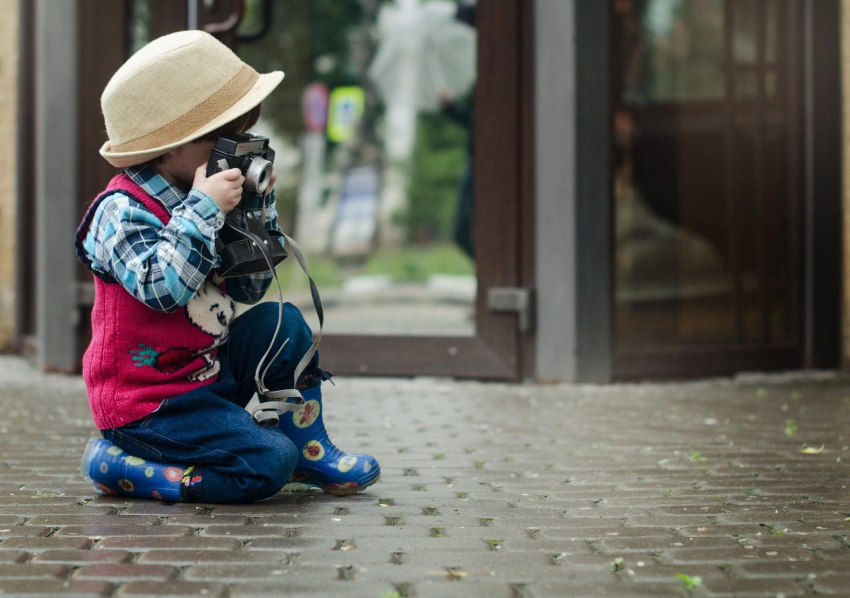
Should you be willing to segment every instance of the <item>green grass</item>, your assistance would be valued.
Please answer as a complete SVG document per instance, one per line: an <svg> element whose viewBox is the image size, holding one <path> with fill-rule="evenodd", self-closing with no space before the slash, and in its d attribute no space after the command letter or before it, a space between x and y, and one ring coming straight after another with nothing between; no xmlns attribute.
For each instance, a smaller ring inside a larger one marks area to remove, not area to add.
<svg viewBox="0 0 850 598"><path fill-rule="evenodd" d="M701 577L697 576L690 576L686 574L678 574L677 577L681 580L683 585L685 589L689 591L693 590L702 585L702 581Z"/></svg>
<svg viewBox="0 0 850 598"><path fill-rule="evenodd" d="M455 245L450 243L421 247L413 246L394 250L377 252L370 257L365 266L364 274L381 274L390 275L395 282L421 282L436 274L461 275L475 275L474 263Z"/></svg>
<svg viewBox="0 0 850 598"><path fill-rule="evenodd" d="M327 256L311 256L307 258L307 263L311 276L319 288L332 288L339 287L342 283L343 279L339 272L335 259ZM283 291L298 289L308 289L307 279L294 258L288 258L276 268ZM273 282L267 293L268 297L276 297L276 286Z"/></svg>
<svg viewBox="0 0 850 598"><path fill-rule="evenodd" d="M475 275L475 264L454 243L442 243L425 246L413 246L396 249L378 251L369 256L363 266L357 269L341 268L336 259L331 256L319 255L307 256L307 262L310 273L320 290L324 289L339 288L347 275L389 275L395 283L423 282L433 275L441 274L450 275ZM308 281L294 259L286 259L278 268L278 275L284 291L308 288ZM269 291L271 299L277 293L274 283Z"/></svg>

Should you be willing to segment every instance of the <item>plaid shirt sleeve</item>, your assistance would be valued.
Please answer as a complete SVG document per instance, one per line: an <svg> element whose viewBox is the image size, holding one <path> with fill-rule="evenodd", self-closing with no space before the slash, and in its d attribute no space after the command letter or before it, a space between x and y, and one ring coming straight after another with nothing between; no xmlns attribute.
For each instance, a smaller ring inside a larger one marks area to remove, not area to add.
<svg viewBox="0 0 850 598"><path fill-rule="evenodd" d="M95 214L83 245L94 269L112 278L134 296L153 309L162 312L171 312L188 303L202 285L211 269L216 265L215 238L223 223L221 211L210 197L193 188L182 204L173 209L168 225L164 225L141 204L135 200L119 192L102 201Z"/></svg>
<svg viewBox="0 0 850 598"><path fill-rule="evenodd" d="M273 279L271 272L263 272L254 274L226 279L226 287L228 295L236 302L248 304L254 304L261 301L271 284ZM274 189L265 199L265 228L269 230L280 230L278 223L278 216L275 205ZM234 218L238 224L244 227L246 224L239 214L234 213Z"/></svg>

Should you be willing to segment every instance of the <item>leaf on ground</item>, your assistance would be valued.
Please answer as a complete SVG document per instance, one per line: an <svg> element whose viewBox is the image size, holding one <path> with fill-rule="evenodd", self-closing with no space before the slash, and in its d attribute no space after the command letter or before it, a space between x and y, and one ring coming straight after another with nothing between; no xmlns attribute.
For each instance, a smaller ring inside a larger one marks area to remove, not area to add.
<svg viewBox="0 0 850 598"><path fill-rule="evenodd" d="M808 446L801 449L800 452L804 454L818 454L824 451L825 445L822 444L818 447L814 447Z"/></svg>
<svg viewBox="0 0 850 598"><path fill-rule="evenodd" d="M621 571L625 568L624 563L624 559L621 557L616 557L610 564L610 571L615 572Z"/></svg>
<svg viewBox="0 0 850 598"><path fill-rule="evenodd" d="M700 452L692 449L690 452L690 461L693 462L699 462L704 461L707 459L703 456L702 456Z"/></svg>
<svg viewBox="0 0 850 598"><path fill-rule="evenodd" d="M686 574L678 574L677 577L682 581L684 586L686 590L692 590L702 585L702 581L701 577L697 576L690 576Z"/></svg>

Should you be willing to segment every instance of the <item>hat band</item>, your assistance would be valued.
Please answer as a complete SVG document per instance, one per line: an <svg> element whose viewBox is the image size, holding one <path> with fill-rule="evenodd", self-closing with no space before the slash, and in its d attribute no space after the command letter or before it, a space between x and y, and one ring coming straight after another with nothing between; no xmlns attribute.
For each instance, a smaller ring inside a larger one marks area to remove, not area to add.
<svg viewBox="0 0 850 598"><path fill-rule="evenodd" d="M131 152L148 150L179 142L217 118L244 96L253 86L260 77L259 73L247 64L243 64L242 68L223 86L205 100L174 120L151 132L139 137L112 147L111 151L117 153Z"/></svg>

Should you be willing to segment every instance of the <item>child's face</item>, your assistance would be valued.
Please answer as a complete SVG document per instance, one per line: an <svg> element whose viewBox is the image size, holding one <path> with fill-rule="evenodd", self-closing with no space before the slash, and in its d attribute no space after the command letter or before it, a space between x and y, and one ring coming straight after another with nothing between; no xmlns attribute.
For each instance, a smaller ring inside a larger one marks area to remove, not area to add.
<svg viewBox="0 0 850 598"><path fill-rule="evenodd" d="M188 188L192 185L196 169L201 165L207 163L215 142L211 141L188 142L166 154L165 159L161 164L165 174L169 175L179 184Z"/></svg>

